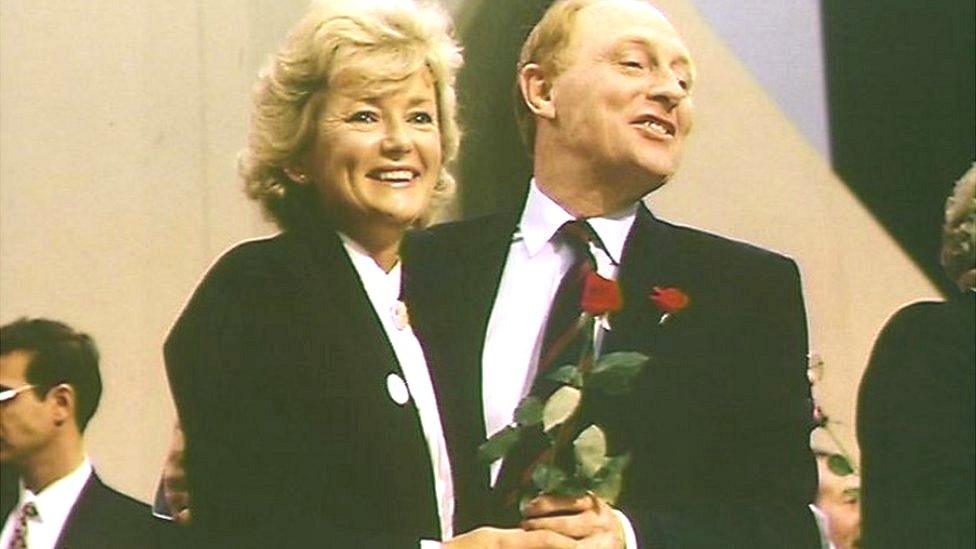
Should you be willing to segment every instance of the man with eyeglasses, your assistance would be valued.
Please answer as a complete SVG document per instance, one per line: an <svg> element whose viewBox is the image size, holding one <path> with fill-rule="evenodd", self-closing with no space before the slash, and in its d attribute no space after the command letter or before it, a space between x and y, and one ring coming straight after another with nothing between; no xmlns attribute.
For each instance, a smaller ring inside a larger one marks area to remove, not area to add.
<svg viewBox="0 0 976 549"><path fill-rule="evenodd" d="M0 461L5 473L14 472L19 479L17 497L0 502L0 513L6 517L0 537L0 548L123 547L144 547L153 545L151 516L148 506L105 486L95 473L84 449L83 431L96 411L102 387L98 366L98 351L90 337L56 321L24 318L0 327Z"/></svg>

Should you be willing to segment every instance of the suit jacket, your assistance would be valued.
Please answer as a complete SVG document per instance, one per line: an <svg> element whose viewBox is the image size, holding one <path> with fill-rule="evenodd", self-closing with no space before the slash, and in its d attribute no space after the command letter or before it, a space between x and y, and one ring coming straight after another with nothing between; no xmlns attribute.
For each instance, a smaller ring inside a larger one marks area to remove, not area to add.
<svg viewBox="0 0 976 549"><path fill-rule="evenodd" d="M816 491L816 465L809 448L811 401L806 375L807 331L797 269L793 261L759 248L657 220L642 205L626 242L618 275L625 306L611 321L613 328L604 341L605 351L641 351L654 357L628 397L595 403L595 420L607 428L612 451L631 451L633 458L618 505L633 521L640 540L655 547L818 547L817 529L807 506ZM481 387L481 358L486 328L517 218L514 213L436 227L410 240L407 254L417 267L409 283L412 317L428 352L439 390L454 472L459 529L489 522L488 467L475 461L476 447L485 439ZM653 286L678 287L690 296L691 306L659 325L661 314L647 298Z"/></svg>
<svg viewBox="0 0 976 549"><path fill-rule="evenodd" d="M887 322L877 341L860 386L857 423L862 463L862 541L865 548L931 547L950 548L976 546L976 421L976 294L971 293L949 302L919 302L901 309Z"/></svg>
<svg viewBox="0 0 976 549"><path fill-rule="evenodd" d="M245 242L225 253L207 273L174 326L165 344L166 368L187 441L186 457L196 536L203 546L268 546L415 547L419 538L440 539L430 460L414 401L402 406L391 401L385 382L390 373L404 376L361 283L335 231L326 224L304 226L268 239Z"/></svg>
<svg viewBox="0 0 976 549"><path fill-rule="evenodd" d="M157 546L157 530L149 506L109 487L108 488L93 471L70 511L55 545L59 549L137 549ZM0 509L0 517L7 517L17 503L16 487L13 493L8 493ZM17 473L5 468L6 478L16 486Z"/></svg>
<svg viewBox="0 0 976 549"><path fill-rule="evenodd" d="M129 549L152 547L157 545L158 526L153 519L149 506L105 485L97 475L93 472L79 496L66 521L56 545L60 549L108 548Z"/></svg>

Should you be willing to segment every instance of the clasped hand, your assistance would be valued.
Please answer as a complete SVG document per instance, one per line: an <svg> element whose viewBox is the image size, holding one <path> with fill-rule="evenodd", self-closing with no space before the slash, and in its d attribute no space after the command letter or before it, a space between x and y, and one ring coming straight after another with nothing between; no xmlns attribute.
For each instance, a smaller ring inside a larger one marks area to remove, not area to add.
<svg viewBox="0 0 976 549"><path fill-rule="evenodd" d="M523 510L524 517L518 528L508 529L483 527L458 536L444 543L446 549L486 548L491 549L524 548L547 548L616 549L625 547L623 530L619 520L609 505L594 495L588 494L576 498L560 496L541 495L532 500Z"/></svg>

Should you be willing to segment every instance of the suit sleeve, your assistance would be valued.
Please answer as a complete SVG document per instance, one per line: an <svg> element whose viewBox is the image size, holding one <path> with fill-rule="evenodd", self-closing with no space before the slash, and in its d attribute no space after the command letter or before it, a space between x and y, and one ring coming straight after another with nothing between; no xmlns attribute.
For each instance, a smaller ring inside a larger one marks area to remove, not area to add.
<svg viewBox="0 0 976 549"><path fill-rule="evenodd" d="M276 468L272 460L274 435L268 421L267 397L263 398L257 385L261 379L251 371L258 366L254 341L257 336L259 309L239 267L225 257L206 275L172 329L164 347L165 362L172 392L187 440L186 463L196 533L213 541L229 539L235 535L234 523L248 530L263 523L265 512L275 513L274 509L265 509L265 501L277 501Z"/></svg>

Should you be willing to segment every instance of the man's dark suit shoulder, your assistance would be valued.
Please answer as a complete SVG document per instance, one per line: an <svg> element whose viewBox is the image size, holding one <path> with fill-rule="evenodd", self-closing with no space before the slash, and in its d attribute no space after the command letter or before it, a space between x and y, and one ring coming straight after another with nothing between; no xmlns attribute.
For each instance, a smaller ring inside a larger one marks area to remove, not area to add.
<svg viewBox="0 0 976 549"><path fill-rule="evenodd" d="M156 546L155 530L156 524L148 505L113 489L105 484L93 472L68 516L56 547L73 549L94 548L139 548Z"/></svg>
<svg viewBox="0 0 976 549"><path fill-rule="evenodd" d="M976 436L973 407L976 402L976 299L972 293L946 302L917 302L902 308L887 321L877 340L859 389L857 413L857 433L862 452L862 527L864 547L972 547L976 539L976 511L974 451Z"/></svg>
<svg viewBox="0 0 976 549"><path fill-rule="evenodd" d="M758 259L787 259L785 256L769 249L760 247L745 241L731 238L696 228L671 222L658 218L654 218L657 223L669 230L672 237L683 239L688 242L703 246L712 247L716 250L732 253L743 254L747 257Z"/></svg>

